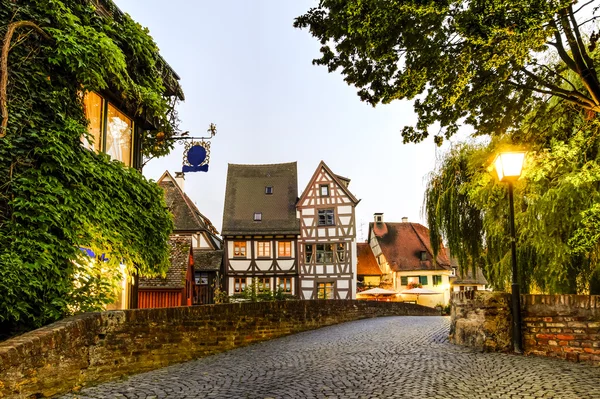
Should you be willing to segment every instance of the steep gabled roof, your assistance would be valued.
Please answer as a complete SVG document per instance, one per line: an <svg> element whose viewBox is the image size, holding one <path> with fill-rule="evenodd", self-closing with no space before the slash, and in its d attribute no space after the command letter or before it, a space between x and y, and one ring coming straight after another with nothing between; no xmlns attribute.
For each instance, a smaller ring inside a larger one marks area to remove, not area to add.
<svg viewBox="0 0 600 399"><path fill-rule="evenodd" d="M166 170L157 183L164 191L166 204L174 217L174 232L183 231L207 231L211 236L213 243L221 242L217 236L218 232L207 217L203 215L192 201L181 189L171 174Z"/></svg>
<svg viewBox="0 0 600 399"><path fill-rule="evenodd" d="M158 277L150 278L140 277L139 284L140 288L148 288L152 287L161 288L183 288L185 285L186 275L190 260L190 251L192 244L190 236L171 236L168 242L170 249L170 266L164 278Z"/></svg>
<svg viewBox="0 0 600 399"><path fill-rule="evenodd" d="M193 249L194 270L207 271L218 271L220 270L223 257L223 250L210 251L198 249Z"/></svg>
<svg viewBox="0 0 600 399"><path fill-rule="evenodd" d="M260 165L249 165L229 164L227 178L222 233L224 235L247 234L300 234L300 228L299 221L296 216L296 203L298 198L297 179L297 166L296 162L288 163ZM254 220L254 212L262 212L262 218L260 222ZM268 186L273 188L272 194L266 194L265 189Z"/></svg>
<svg viewBox="0 0 600 399"><path fill-rule="evenodd" d="M327 173L349 198L352 202L355 207L360 201L349 191L348 187L350 179L337 175L321 160L313 175L307 184L305 189L302 194L298 202L301 204L305 199L309 192L308 188L312 185L317 178L322 168Z"/></svg>
<svg viewBox="0 0 600 399"><path fill-rule="evenodd" d="M440 270L450 270L451 264L443 247L437 257L436 262L433 262L433 253L429 238L429 230L424 226L420 224L407 222L397 223L389 223L379 222L369 224L369 238L373 233L376 237L380 247L392 270L399 271ZM426 260L420 261L420 255L423 250L426 254Z"/></svg>
<svg viewBox="0 0 600 399"><path fill-rule="evenodd" d="M358 260L357 269L357 275L376 276L381 276L382 274L380 267L377 262L370 246L368 243L357 243L357 256Z"/></svg>

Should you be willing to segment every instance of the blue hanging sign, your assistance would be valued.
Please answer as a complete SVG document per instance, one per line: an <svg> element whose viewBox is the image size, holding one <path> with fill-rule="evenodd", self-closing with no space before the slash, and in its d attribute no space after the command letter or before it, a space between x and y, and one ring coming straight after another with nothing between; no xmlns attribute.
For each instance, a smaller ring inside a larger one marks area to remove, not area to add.
<svg viewBox="0 0 600 399"><path fill-rule="evenodd" d="M186 142L183 161L182 172L206 172L208 171L210 155L210 142L203 141L199 142L193 142L195 141Z"/></svg>

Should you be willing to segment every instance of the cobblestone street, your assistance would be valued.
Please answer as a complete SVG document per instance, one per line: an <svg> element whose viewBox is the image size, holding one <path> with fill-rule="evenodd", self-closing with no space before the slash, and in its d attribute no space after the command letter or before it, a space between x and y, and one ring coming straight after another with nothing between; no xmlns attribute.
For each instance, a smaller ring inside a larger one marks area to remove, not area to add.
<svg viewBox="0 0 600 399"><path fill-rule="evenodd" d="M447 340L449 317L388 317L357 321L298 334L258 344L190 362L173 366L90 388L62 398L284 398L548 398L573 399L600 398L600 368L540 357L527 357L494 353L479 353L470 349L449 344Z"/></svg>

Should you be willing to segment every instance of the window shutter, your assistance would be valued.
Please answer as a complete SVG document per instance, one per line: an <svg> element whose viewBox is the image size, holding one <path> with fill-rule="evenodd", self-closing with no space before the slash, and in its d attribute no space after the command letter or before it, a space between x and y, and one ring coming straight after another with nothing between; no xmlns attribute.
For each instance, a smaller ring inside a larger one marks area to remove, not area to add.
<svg viewBox="0 0 600 399"><path fill-rule="evenodd" d="M407 286L408 284L408 277L404 276L401 276L401 285L403 286Z"/></svg>
<svg viewBox="0 0 600 399"><path fill-rule="evenodd" d="M420 284L426 286L424 285L428 285L428 280L427 276L419 276Z"/></svg>

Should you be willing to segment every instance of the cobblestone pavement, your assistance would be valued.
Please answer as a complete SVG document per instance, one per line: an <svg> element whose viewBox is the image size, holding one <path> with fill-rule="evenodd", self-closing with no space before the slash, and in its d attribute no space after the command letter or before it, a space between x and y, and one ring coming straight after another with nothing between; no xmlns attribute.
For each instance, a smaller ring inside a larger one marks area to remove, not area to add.
<svg viewBox="0 0 600 399"><path fill-rule="evenodd" d="M205 358L130 377L124 380L85 389L77 395L69 395L62 398L241 398L280 399L303 398L503 398L548 398L573 399L600 398L600 368L541 357L527 357L495 353L480 353L471 349L452 345L446 341L450 320L445 317L389 317L364 320L337 325L261 343Z"/></svg>

